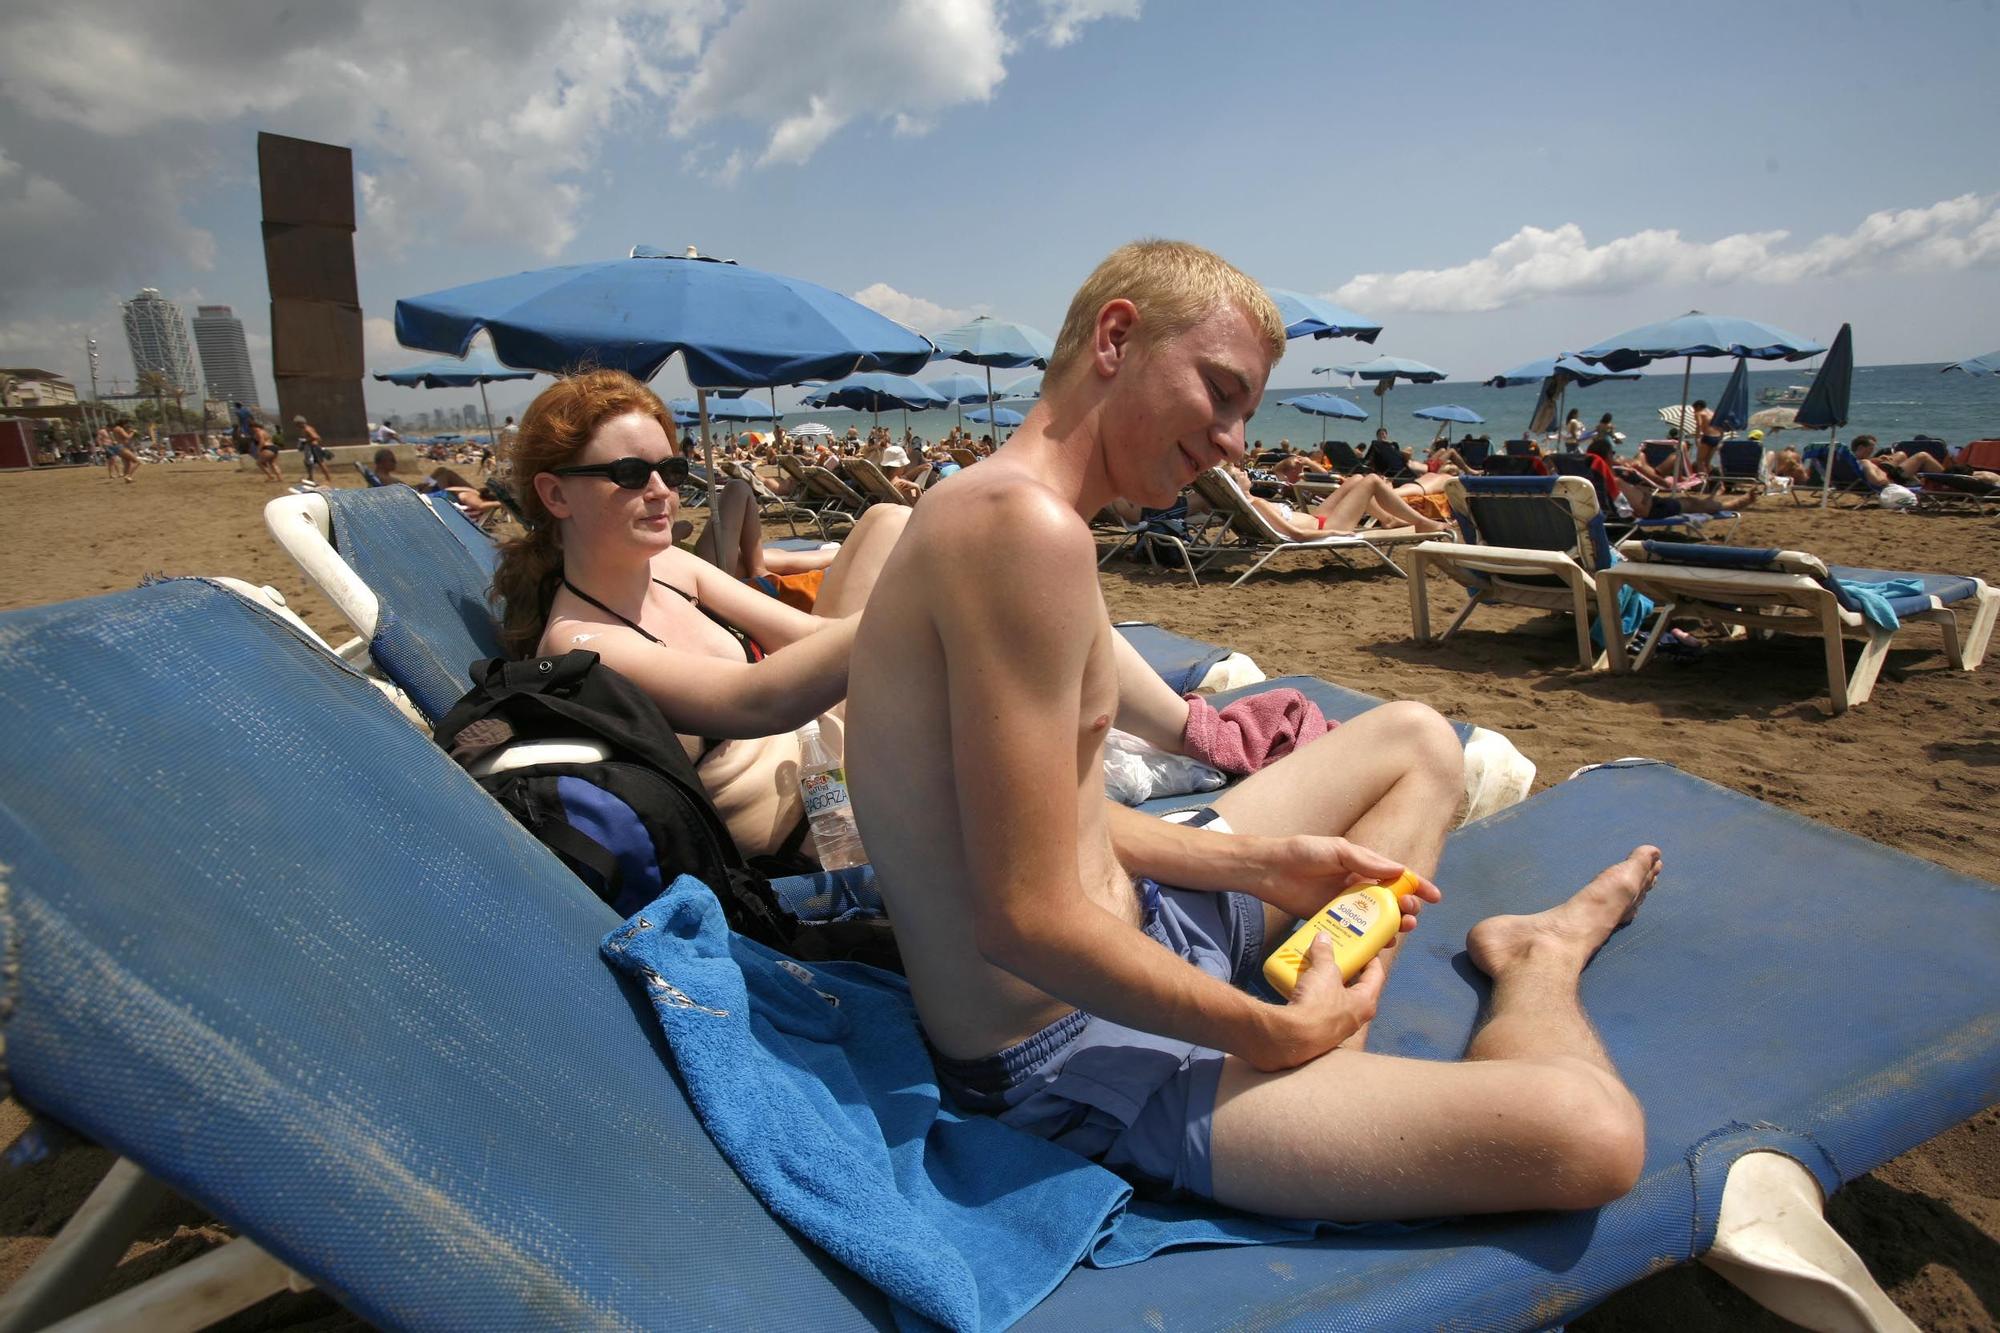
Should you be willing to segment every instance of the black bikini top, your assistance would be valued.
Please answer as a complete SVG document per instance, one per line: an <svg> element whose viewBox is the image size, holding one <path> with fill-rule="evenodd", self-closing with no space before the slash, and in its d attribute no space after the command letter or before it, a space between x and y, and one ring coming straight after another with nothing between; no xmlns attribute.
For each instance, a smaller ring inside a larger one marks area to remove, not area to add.
<svg viewBox="0 0 2000 1333"><path fill-rule="evenodd" d="M755 663L762 660L766 653L752 638L699 602L697 598L665 580L654 578L652 582L680 596L698 611L737 641L744 651L746 662ZM562 581L564 587L584 601L632 629L650 642L660 644L661 640L634 621L612 609L574 585L565 575Z"/></svg>

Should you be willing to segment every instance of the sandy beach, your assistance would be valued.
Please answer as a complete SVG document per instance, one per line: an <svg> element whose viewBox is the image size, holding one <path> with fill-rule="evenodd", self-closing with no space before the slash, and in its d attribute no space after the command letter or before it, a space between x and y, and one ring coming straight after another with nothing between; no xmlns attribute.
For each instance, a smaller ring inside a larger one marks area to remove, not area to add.
<svg viewBox="0 0 2000 1333"><path fill-rule="evenodd" d="M1657 663L1636 677L1581 672L1565 618L1514 609L1482 610L1450 644L1420 647L1410 639L1407 585L1385 571L1348 571L1314 556L1284 557L1240 590L1114 561L1101 580L1113 618L1147 620L1248 653L1269 674L1313 674L1390 699L1415 699L1506 734L1538 767L1537 789L1560 781L1580 765L1634 754L1666 760L1699 776L1967 874L2000 880L1992 849L1994 776L2000 763L2000 670L1992 661L1971 675L1948 670L1933 633L1919 628L1893 653L1870 702L1835 719L1826 715L1824 667L1816 641L1715 645L1693 664ZM129 486L86 468L0 474L0 609L127 589L149 574L224 574L275 587L320 634L337 642L351 633L265 533L260 510L277 488L231 462L147 465ZM1924 1329L2000 1329L2000 1107L1992 1109L1844 1189L1830 1204L1831 1218L1904 1311ZM1786 498L1758 505L1742 522L1740 544L1807 549L1839 563L2000 576L1994 518L1799 508ZM107 1154L78 1144L12 1173L0 1204L0 1289L24 1271L102 1172ZM1627 1291L1572 1326L1592 1329L1787 1328L1704 1270L1667 1272ZM164 1205L105 1291L111 1292L219 1242L230 1233L190 1204ZM325 1296L283 1296L221 1326L232 1329L359 1327ZM27 1121L18 1103L0 1103L0 1144L13 1142ZM1434 613L1455 614L1461 595L1443 582L1433 586Z"/></svg>

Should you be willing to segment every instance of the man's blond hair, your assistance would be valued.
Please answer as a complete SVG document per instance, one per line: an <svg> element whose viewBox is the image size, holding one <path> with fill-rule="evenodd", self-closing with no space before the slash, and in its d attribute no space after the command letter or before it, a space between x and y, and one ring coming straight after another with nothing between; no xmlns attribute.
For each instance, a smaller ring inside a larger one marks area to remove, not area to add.
<svg viewBox="0 0 2000 1333"><path fill-rule="evenodd" d="M1282 355L1286 339L1281 315L1263 287L1214 253L1191 243L1159 239L1144 239L1121 246L1097 266L1074 295L1047 366L1046 379L1058 384L1088 353L1099 313L1108 302L1121 298L1131 301L1139 312L1136 336L1142 346L1180 335L1225 304L1235 305L1259 329L1274 361Z"/></svg>

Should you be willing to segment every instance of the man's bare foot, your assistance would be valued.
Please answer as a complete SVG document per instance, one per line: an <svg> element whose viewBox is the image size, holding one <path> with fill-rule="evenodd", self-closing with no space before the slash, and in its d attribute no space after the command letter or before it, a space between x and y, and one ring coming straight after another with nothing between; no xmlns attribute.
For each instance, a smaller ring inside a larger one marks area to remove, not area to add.
<svg viewBox="0 0 2000 1333"><path fill-rule="evenodd" d="M1739 512L1755 505L1761 497L1761 491L1752 491L1746 493L1733 502L1728 504L1724 507L1731 512Z"/></svg>
<svg viewBox="0 0 2000 1333"><path fill-rule="evenodd" d="M1467 947L1471 961L1491 978L1534 952L1555 949L1573 957L1580 969L1617 928L1631 921L1660 873L1663 858L1657 846L1641 845L1624 860L1605 869L1566 902L1540 913L1491 917L1476 924L1468 934Z"/></svg>

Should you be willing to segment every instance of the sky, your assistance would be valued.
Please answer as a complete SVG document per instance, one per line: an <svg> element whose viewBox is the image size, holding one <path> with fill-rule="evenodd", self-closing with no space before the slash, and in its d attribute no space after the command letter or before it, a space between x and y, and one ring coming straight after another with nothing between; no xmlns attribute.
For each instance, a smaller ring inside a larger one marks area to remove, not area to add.
<svg viewBox="0 0 2000 1333"><path fill-rule="evenodd" d="M87 382L83 339L97 336L106 380L132 377L117 304L147 285L184 304L227 303L243 318L267 406L272 395L254 137L260 129L353 147L359 222L355 249L371 370L425 359L393 340L396 299L524 269L624 255L634 243L720 255L827 285L926 332L987 312L1055 332L1075 285L1116 244L1150 234L1205 244L1265 283L1328 296L1387 325L1374 350L1428 361L1465 381L1693 308L1760 319L1825 342L1848 320L1863 364L1953 360L2000 347L2000 158L1991 146L2000 19L1995 0L1634 6L1566 3L1209 4L1188 0L490 0L10 0L0 46L0 364L45 366ZM1310 368L1374 354L1349 342L1300 341L1277 367L1273 386L1310 384ZM368 383L372 415L459 405L465 392L406 390ZM534 386L494 385L496 412L524 405ZM681 392L677 362L656 383Z"/></svg>

